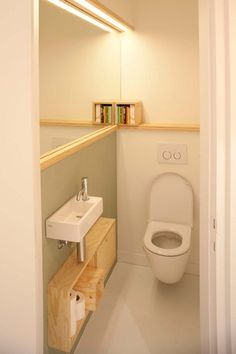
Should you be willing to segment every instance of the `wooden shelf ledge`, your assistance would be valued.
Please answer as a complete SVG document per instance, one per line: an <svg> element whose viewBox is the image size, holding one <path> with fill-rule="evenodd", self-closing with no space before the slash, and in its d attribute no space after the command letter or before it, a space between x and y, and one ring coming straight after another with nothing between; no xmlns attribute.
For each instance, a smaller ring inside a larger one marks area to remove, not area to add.
<svg viewBox="0 0 236 354"><path fill-rule="evenodd" d="M90 230L86 236L86 250L87 254L85 262L81 263L78 263L77 258L77 250L75 249L71 255L55 275L50 282L47 289L52 289L54 288L58 290L65 290L69 294L71 289L76 283L78 279L92 259L96 251L99 247L102 242L109 231L115 224L115 219L105 218L101 217Z"/></svg>
<svg viewBox="0 0 236 354"><path fill-rule="evenodd" d="M199 132L200 130L200 124L194 123L189 124L187 123L142 123L138 125L132 125L120 124L116 126L119 128L132 128L146 130L159 130L174 131ZM70 127L68 126L75 127L80 127L105 126L103 127L111 126L111 124L100 123L96 123L91 121L87 121L65 120L57 120L41 119L40 121L40 125L45 126L59 126Z"/></svg>
<svg viewBox="0 0 236 354"><path fill-rule="evenodd" d="M91 311L96 311L98 303L104 291L104 270L100 268L95 267L87 266L85 270L73 288L73 290L78 291L83 293L85 297L85 306L86 310Z"/></svg>
<svg viewBox="0 0 236 354"><path fill-rule="evenodd" d="M68 120L50 119L40 119L40 125L43 126L54 126L73 127L92 127L94 124L89 120Z"/></svg>
<svg viewBox="0 0 236 354"><path fill-rule="evenodd" d="M86 260L82 263L77 262L77 252L76 248L48 284L48 345L53 348L59 350L69 353L74 345L77 338L88 317L90 311L95 311L98 302L104 290L104 276L106 276L106 270L103 264L96 255L101 249L106 251L106 245L110 243L105 241L115 239L115 219L105 218L101 217L89 231L86 236ZM71 336L70 330L71 326L70 317L70 294L72 289L81 290L84 294L87 301L86 312L85 317L81 320L77 322L77 328L75 336ZM108 259L109 270L114 263L116 258L116 251L114 250L111 261ZM106 259L111 254L107 252Z"/></svg>
<svg viewBox="0 0 236 354"><path fill-rule="evenodd" d="M119 130L120 129L125 128L129 129L148 130L170 131L183 132L199 132L200 130L200 125L198 124L188 124L182 123L184 124L158 123L143 123L139 125L128 125L122 124L124 125L118 125Z"/></svg>

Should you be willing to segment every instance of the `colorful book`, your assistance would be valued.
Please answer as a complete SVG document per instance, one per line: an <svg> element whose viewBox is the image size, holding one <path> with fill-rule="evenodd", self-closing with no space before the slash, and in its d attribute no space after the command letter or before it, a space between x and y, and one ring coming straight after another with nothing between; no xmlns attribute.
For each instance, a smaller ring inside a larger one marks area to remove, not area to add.
<svg viewBox="0 0 236 354"><path fill-rule="evenodd" d="M123 124L127 124L127 118L126 113L127 113L125 104L123 107Z"/></svg>
<svg viewBox="0 0 236 354"><path fill-rule="evenodd" d="M100 104L96 104L95 109L95 122L97 123L101 123L101 106Z"/></svg>
<svg viewBox="0 0 236 354"><path fill-rule="evenodd" d="M130 106L126 106L126 118L127 124L130 124Z"/></svg>
<svg viewBox="0 0 236 354"><path fill-rule="evenodd" d="M135 105L130 105L130 124L135 124Z"/></svg>
<svg viewBox="0 0 236 354"><path fill-rule="evenodd" d="M107 108L108 108L107 114L108 116L108 120L107 121L110 125L112 122L112 106L108 106Z"/></svg>
<svg viewBox="0 0 236 354"><path fill-rule="evenodd" d="M105 104L104 109L104 123L106 124L108 119L107 114L107 107Z"/></svg>
<svg viewBox="0 0 236 354"><path fill-rule="evenodd" d="M121 124L124 124L124 113L123 106L119 107L121 108Z"/></svg>
<svg viewBox="0 0 236 354"><path fill-rule="evenodd" d="M101 105L101 123L104 123L104 107L105 106Z"/></svg>
<svg viewBox="0 0 236 354"><path fill-rule="evenodd" d="M119 106L117 106L117 124L121 124L121 107Z"/></svg>

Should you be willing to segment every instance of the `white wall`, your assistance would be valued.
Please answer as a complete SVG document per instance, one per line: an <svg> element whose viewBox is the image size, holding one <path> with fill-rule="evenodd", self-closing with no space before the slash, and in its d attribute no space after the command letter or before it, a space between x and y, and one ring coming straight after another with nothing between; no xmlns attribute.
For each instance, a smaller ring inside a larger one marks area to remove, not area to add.
<svg viewBox="0 0 236 354"><path fill-rule="evenodd" d="M118 256L121 261L129 262L139 264L147 264L146 258L143 251L143 239L147 224L148 214L147 215L148 195L152 180L159 174L167 171L179 173L189 180L194 190L194 229L192 243L192 251L189 262L188 271L195 274L199 273L199 168L199 133L161 132L153 131L129 130L119 130L117 145L118 157ZM186 165L164 165L158 163L158 143L183 143L188 145L188 155L189 163Z"/></svg>
<svg viewBox="0 0 236 354"><path fill-rule="evenodd" d="M40 214L39 171L39 154L37 104L37 1L27 0L0 1L0 40L1 44L0 67L1 86L0 91L1 122L0 137L1 162L0 185L0 233L1 237L0 258L1 265L0 270L1 297L0 306L0 352L15 354L42 354L42 287Z"/></svg>
<svg viewBox="0 0 236 354"><path fill-rule="evenodd" d="M40 117L50 119L71 119L92 121L92 102L102 100L115 100L120 99L120 37L118 33L108 33L69 13L47 2L41 1L40 10Z"/></svg>
<svg viewBox="0 0 236 354"><path fill-rule="evenodd" d="M198 15L197 0L137 0L134 7L135 23L135 32L130 32L127 34L123 35L122 46L122 99L135 99L142 100L144 108L144 117L146 122L199 122L199 97L198 92L199 88L198 47Z"/></svg>
<svg viewBox="0 0 236 354"><path fill-rule="evenodd" d="M145 122L182 123L199 123L199 115L198 24L198 5L197 0L136 0L134 10L135 32L124 34L122 40L122 99L137 99L143 102ZM147 214L147 205L149 186L152 180L157 174L167 171L173 171L186 177L191 183L194 189L195 197L195 213L193 243L193 247L188 269L191 273L198 273L199 261L199 133L188 133L184 132L168 133L153 131L120 130L118 136L118 248L120 260L142 264L146 262L142 248L143 239L146 226ZM178 166L174 165L159 165L157 161L157 142L172 143L187 143L189 150L189 165Z"/></svg>

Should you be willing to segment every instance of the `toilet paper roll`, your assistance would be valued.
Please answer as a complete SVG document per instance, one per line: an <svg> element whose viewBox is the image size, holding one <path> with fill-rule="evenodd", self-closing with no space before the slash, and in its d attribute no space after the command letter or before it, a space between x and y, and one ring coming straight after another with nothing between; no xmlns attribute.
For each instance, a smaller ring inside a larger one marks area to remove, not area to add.
<svg viewBox="0 0 236 354"><path fill-rule="evenodd" d="M76 309L76 294L73 290L70 295L70 335L73 336L76 334L77 326Z"/></svg>
<svg viewBox="0 0 236 354"><path fill-rule="evenodd" d="M80 292L76 292L76 317L77 321L83 319L85 316L85 299L84 295Z"/></svg>

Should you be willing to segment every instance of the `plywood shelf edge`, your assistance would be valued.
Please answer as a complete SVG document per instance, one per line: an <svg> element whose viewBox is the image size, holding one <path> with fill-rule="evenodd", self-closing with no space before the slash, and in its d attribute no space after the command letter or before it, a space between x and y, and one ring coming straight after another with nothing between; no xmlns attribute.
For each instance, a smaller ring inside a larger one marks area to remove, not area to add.
<svg viewBox="0 0 236 354"><path fill-rule="evenodd" d="M69 292L73 287L76 283L78 279L85 269L89 263L102 242L105 236L109 231L115 223L115 219L101 217L90 230L86 236L86 240L87 254L86 261L82 263L77 263L77 253L76 248L72 253L59 270L54 276L49 283L48 289L53 288L63 290Z"/></svg>
<svg viewBox="0 0 236 354"><path fill-rule="evenodd" d="M196 123L197 124L191 123L193 124L183 123L142 123L138 125L128 125L122 124L124 125L118 125L119 130L120 129L125 128L131 129L132 128L140 130L146 130L150 131L152 130L167 131L186 132L199 132L200 130L200 125Z"/></svg>
<svg viewBox="0 0 236 354"><path fill-rule="evenodd" d="M69 353L71 350L89 314L88 308L85 316L82 320L77 322L77 330L74 336L70 336L70 294L72 290L77 288L79 279L82 279L81 285L83 288L86 277L91 286L94 290L93 302L90 309L96 310L97 303L103 292L104 286L104 279L108 272L114 264L116 259L116 252L113 247L109 252L106 246L112 244L110 240L115 239L115 219L101 217L90 230L86 236L86 248L87 254L85 262L78 264L77 259L76 248L71 254L51 280L48 285L48 343L49 347ZM101 254L107 253L105 267L97 255L100 249ZM112 258L109 254L113 252ZM91 275L91 270L95 271ZM109 267L106 269L106 264Z"/></svg>
<svg viewBox="0 0 236 354"><path fill-rule="evenodd" d="M43 126L53 126L72 127L91 127L93 126L93 122L90 120L79 120L67 119L69 120L63 119L40 119L40 125Z"/></svg>

